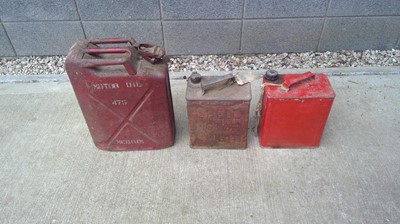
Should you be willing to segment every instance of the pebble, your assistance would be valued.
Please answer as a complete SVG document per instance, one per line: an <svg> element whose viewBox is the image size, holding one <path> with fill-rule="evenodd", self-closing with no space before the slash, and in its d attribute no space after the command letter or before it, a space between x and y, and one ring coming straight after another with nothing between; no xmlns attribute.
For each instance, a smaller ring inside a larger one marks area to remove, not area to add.
<svg viewBox="0 0 400 224"><path fill-rule="evenodd" d="M222 71L228 71L236 69L250 69L254 70L263 69L307 68L353 67L378 66L400 66L400 50L396 49L390 50L367 50L358 52L354 51L318 52L292 53L270 54L240 55L207 55L185 56L171 56L169 63L169 70L174 72L202 70L207 71L215 70ZM58 74L65 74L64 67L66 56L43 56L41 57L31 56L26 57L0 58L0 75L35 75Z"/></svg>

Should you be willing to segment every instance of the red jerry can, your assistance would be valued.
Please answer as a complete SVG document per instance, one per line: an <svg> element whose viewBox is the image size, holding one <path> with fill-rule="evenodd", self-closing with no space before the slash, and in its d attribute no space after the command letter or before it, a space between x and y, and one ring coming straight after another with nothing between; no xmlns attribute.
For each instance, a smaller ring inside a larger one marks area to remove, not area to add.
<svg viewBox="0 0 400 224"><path fill-rule="evenodd" d="M334 92L326 75L322 74L314 74L310 72L302 74L280 75L275 71L268 71L264 77L263 82L264 89L263 92L260 119L258 129L259 142L261 147L266 147L279 148L283 147L292 148L298 148L302 147L311 148L318 147L335 96Z"/></svg>
<svg viewBox="0 0 400 224"><path fill-rule="evenodd" d="M103 40L79 41L71 48L66 60L65 67L87 124L94 143L99 149L108 150L141 150L165 148L173 145L175 133L174 117L167 63L161 59L164 53L157 45L139 44L134 39L107 39Z"/></svg>
<svg viewBox="0 0 400 224"><path fill-rule="evenodd" d="M186 95L189 133L190 137L190 147L195 148L211 148L234 149L239 149L246 148L247 144L247 135L249 115L249 109L251 97L251 89L250 84L240 86L234 82L234 78L232 74L221 76L202 76L197 73L193 73L188 79Z"/></svg>

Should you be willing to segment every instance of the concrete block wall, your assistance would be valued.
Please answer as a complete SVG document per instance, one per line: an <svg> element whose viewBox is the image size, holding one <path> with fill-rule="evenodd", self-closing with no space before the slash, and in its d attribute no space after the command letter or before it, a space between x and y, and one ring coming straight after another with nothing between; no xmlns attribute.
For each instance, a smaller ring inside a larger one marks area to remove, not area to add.
<svg viewBox="0 0 400 224"><path fill-rule="evenodd" d="M65 0L61 1L47 0L0 0L0 56L49 55L65 55L72 44L79 39L88 38L119 37L133 37L139 41L162 45L170 55L204 54L233 54L319 51L349 49L354 50L400 48L400 0L200 0Z"/></svg>

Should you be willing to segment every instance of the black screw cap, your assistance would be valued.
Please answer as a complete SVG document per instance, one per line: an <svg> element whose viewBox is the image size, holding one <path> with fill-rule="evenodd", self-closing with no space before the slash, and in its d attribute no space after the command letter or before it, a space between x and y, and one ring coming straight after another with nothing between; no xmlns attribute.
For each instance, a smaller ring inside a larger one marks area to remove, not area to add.
<svg viewBox="0 0 400 224"><path fill-rule="evenodd" d="M268 70L264 76L266 80L270 81L274 81L278 80L279 76L279 73L275 70Z"/></svg>
<svg viewBox="0 0 400 224"><path fill-rule="evenodd" d="M201 75L199 73L195 72L193 72L190 77L190 81L195 84L200 82L201 80Z"/></svg>

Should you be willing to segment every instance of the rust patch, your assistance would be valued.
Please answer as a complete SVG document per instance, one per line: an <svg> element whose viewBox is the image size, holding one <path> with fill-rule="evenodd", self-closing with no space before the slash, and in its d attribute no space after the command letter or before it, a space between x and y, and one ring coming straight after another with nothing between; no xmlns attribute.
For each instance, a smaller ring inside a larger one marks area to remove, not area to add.
<svg viewBox="0 0 400 224"><path fill-rule="evenodd" d="M189 79L186 93L188 120L190 139L190 146L193 148L214 148L237 149L246 148L247 144L247 135L249 115L249 109L251 97L251 88L249 84L240 86L235 83L227 85L223 77L202 76L200 83L193 82ZM223 84L224 88L214 88L213 80ZM207 88L206 93L201 86L213 86L213 88Z"/></svg>

